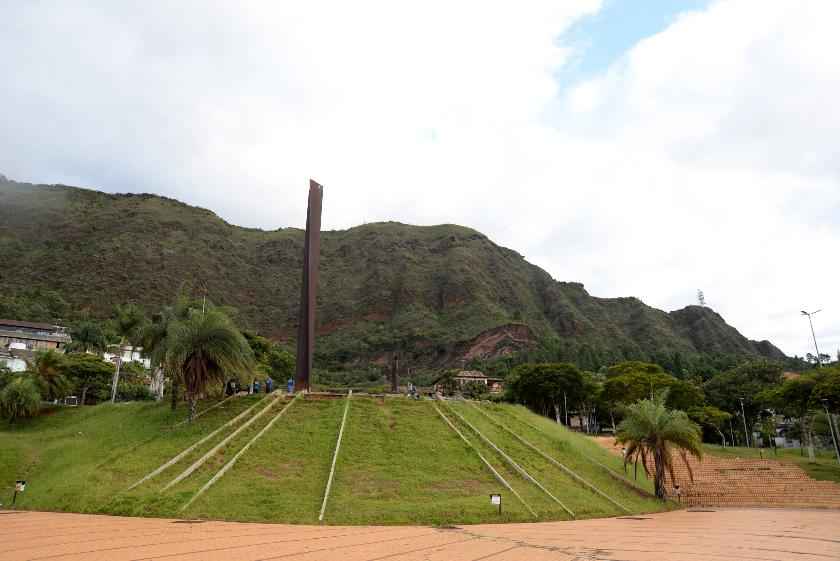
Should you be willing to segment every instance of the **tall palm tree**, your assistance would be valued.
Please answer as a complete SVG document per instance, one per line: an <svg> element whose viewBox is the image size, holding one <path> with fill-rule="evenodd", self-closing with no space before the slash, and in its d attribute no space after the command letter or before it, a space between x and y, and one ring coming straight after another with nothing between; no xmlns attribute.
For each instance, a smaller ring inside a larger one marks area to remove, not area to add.
<svg viewBox="0 0 840 561"><path fill-rule="evenodd" d="M69 384L64 375L64 364L62 355L53 350L38 352L30 369L44 399L49 400L53 400L58 399L64 396L69 388Z"/></svg>
<svg viewBox="0 0 840 561"><path fill-rule="evenodd" d="M157 382L162 385L162 380L157 380L159 376L169 376L171 383L172 410L176 408L180 372L176 366L172 364L168 346L170 339L169 335L171 326L178 321L183 321L188 318L195 303L190 298L186 290L182 287L172 305L165 306L159 313L153 315L150 322L144 328L141 339L144 350L155 370L154 376Z"/></svg>
<svg viewBox="0 0 840 561"><path fill-rule="evenodd" d="M191 310L187 319L175 322L168 327L167 357L180 373L185 387L189 406L189 420L194 419L197 399L210 383L223 381L228 374L247 370L252 366L253 354L245 338L228 317L220 309L212 308L204 312Z"/></svg>
<svg viewBox="0 0 840 561"><path fill-rule="evenodd" d="M122 358L122 352L125 345L129 344L133 347L139 343L145 326L147 322L145 315L142 309L135 304L127 304L129 305L116 306L115 312L116 316L114 322L116 331L119 338L117 345L117 356L115 372L112 384L111 401L115 403L120 374Z"/></svg>
<svg viewBox="0 0 840 561"><path fill-rule="evenodd" d="M702 442L700 429L683 411L666 409L665 402L667 391L654 398L642 400L628 407L625 418L619 425L617 431L617 441L626 445L625 464L641 461L646 473L650 475L648 460L652 458L654 466L654 480L656 496L661 499L666 499L665 479L666 469L674 482L673 463L675 454L679 455L689 471L689 476L694 480L687 457L688 453L698 459L702 459Z"/></svg>

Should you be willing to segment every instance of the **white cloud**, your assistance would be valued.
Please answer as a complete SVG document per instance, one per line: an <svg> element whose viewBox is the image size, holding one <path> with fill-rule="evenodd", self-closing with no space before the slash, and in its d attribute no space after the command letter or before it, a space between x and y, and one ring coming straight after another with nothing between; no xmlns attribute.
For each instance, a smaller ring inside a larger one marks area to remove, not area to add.
<svg viewBox="0 0 840 561"><path fill-rule="evenodd" d="M726 319L752 338L770 338L790 354L809 351L808 328L796 314L801 306L826 308L817 318L826 349L840 347L837 249L840 245L840 160L836 141L840 124L834 101L840 97L840 42L832 27L840 15L837 3L748 1L714 3L708 10L684 15L660 33L639 43L602 75L561 92L552 77L571 54L559 38L575 20L599 9L599 1L499 3L492 2L360 3L142 3L69 4L54 2L7 4L0 14L0 108L0 172L17 179L87 185L112 191L155 191L210 208L234 223L269 228L303 223L306 179L311 175L326 184L325 227L338 229L367 221L392 219L415 223L453 222L473 226L546 268L559 280L582 280L598 296L637 295L652 305L673 309L692 302L697 287Z"/></svg>

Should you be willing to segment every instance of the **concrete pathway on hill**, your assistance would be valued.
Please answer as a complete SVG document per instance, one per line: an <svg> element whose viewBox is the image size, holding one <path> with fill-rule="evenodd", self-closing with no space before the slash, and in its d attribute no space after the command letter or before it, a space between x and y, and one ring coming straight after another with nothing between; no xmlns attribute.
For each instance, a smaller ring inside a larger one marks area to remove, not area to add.
<svg viewBox="0 0 840 561"><path fill-rule="evenodd" d="M808 561L840 559L840 511L776 509L699 509L607 519L523 524L477 525L447 528L392 526L368 527L312 526L114 517L76 514L17 511L0 511L0 560L119 560L222 561L280 559L298 561L363 561L386 560L427 561L679 561L790 560Z"/></svg>

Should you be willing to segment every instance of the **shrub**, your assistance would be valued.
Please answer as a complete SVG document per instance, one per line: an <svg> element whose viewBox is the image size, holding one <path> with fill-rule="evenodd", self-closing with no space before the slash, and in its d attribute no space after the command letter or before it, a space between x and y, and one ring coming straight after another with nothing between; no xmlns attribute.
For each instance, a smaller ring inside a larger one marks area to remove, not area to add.
<svg viewBox="0 0 840 561"><path fill-rule="evenodd" d="M118 385L118 390L117 392L119 401L142 401L153 400L154 397L146 384L133 382L120 382Z"/></svg>
<svg viewBox="0 0 840 561"><path fill-rule="evenodd" d="M471 399L481 399L490 394L486 385L480 382L474 381L470 381L464 385L461 391L464 397Z"/></svg>
<svg viewBox="0 0 840 561"><path fill-rule="evenodd" d="M2 416L12 422L19 418L31 417L37 413L40 407L41 397L40 393L33 379L26 377L15 377L0 393L0 412L2 412Z"/></svg>

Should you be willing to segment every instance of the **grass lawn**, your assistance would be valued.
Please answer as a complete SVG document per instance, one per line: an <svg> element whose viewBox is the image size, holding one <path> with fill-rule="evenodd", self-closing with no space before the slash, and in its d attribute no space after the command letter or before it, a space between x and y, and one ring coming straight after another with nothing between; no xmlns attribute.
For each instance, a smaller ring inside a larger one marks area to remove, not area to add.
<svg viewBox="0 0 840 561"><path fill-rule="evenodd" d="M580 483L502 428L500 423L569 469L617 502L634 512L648 512L666 509L667 505L639 492L629 484L618 481L604 468L593 462L595 458L607 467L613 467L613 473L623 475L623 469L615 466L611 458L605 457L597 444L550 421L535 415L523 407L504 405L480 405L480 410L472 403L452 403L453 408L471 424L519 464L580 518L588 518L628 514L624 510ZM563 517L562 508L538 489L545 516L556 518ZM651 492L652 488L642 474L640 487ZM515 482L537 488L518 475ZM498 457L498 453L490 452Z"/></svg>
<svg viewBox="0 0 840 561"><path fill-rule="evenodd" d="M123 492L130 484L256 401L252 396L233 400L203 415L194 423L171 428L186 415L184 407L172 414L167 404L140 402L112 404L75 408L62 408L15 426L4 425L0 433L0 475L4 491L8 492L16 479L27 479L27 490L18 497L18 505L32 509L143 515L173 515L177 505L156 493L157 486L148 485L140 489L135 500L127 500Z"/></svg>
<svg viewBox="0 0 840 561"><path fill-rule="evenodd" d="M289 402L284 399L272 400L257 395L233 398L190 424L176 424L187 415L183 407L173 413L165 403L141 402L58 409L19 424L0 426L0 502L8 504L15 479L27 479L27 490L18 497L17 508L141 516L194 517L229 520L316 523L346 399L300 399L240 457L237 464L184 511L182 507ZM533 517L492 475L471 447L463 442L436 412L434 402L394 397L353 396L325 520L329 524L453 524L505 521L534 521ZM458 411L521 464L581 518L624 514L617 507L585 488L495 425L467 403L437 404L544 520L569 518L562 508L505 464L499 455L475 436L451 411ZM642 496L611 477L594 459L621 474L620 461L587 439L517 406L482 405L489 413L637 513L670 508L650 497ZM129 491L128 486L257 403L252 413L228 426L160 474ZM240 427L242 431L184 480L162 492L164 486ZM490 493L503 494L503 514L490 504ZM267 413L248 426L244 423L265 406ZM649 490L651 484L642 478L640 484Z"/></svg>
<svg viewBox="0 0 840 561"><path fill-rule="evenodd" d="M343 409L343 400L299 400L294 403L280 420L254 444L222 478L192 505L185 514L192 517L257 521L284 521L316 524Z"/></svg>
<svg viewBox="0 0 840 561"><path fill-rule="evenodd" d="M416 523L439 524L498 521L497 509L490 504L489 495L500 491L500 486L471 449L457 437L434 410L432 402L389 397L384 399L352 398L341 453L338 461L334 492L327 509L326 520L332 523ZM530 515L518 504L505 500L501 520L531 520Z"/></svg>
<svg viewBox="0 0 840 561"><path fill-rule="evenodd" d="M833 450L815 450L815 463L810 463L806 449L803 455L799 448L779 448L775 454L772 449L762 448L763 449L730 446L725 448L719 445L704 444L705 453L718 456L745 458L760 458L791 462L796 464L809 474L813 479L831 481L840 483L840 466Z"/></svg>

